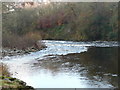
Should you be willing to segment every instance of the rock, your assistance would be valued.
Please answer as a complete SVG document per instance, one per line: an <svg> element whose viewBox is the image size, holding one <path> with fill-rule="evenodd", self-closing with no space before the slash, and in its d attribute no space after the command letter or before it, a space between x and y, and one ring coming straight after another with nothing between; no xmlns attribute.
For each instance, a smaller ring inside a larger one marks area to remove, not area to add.
<svg viewBox="0 0 120 90"><path fill-rule="evenodd" d="M26 85L26 83L22 81L20 81L19 84L24 85Z"/></svg>
<svg viewBox="0 0 120 90"><path fill-rule="evenodd" d="M9 78L9 80L13 81L17 79L15 78Z"/></svg>
<svg viewBox="0 0 120 90"><path fill-rule="evenodd" d="M3 79L9 82L12 82L7 78L5 78Z"/></svg>

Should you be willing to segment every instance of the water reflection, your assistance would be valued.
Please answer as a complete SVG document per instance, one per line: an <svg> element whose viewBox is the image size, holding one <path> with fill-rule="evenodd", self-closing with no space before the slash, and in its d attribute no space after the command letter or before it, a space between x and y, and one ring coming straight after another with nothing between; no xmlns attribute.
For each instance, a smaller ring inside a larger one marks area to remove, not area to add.
<svg viewBox="0 0 120 90"><path fill-rule="evenodd" d="M34 67L37 67L39 71L39 69L45 69L51 72L53 76L57 75L59 73L63 72L70 73L70 72L79 74L80 75L79 79L83 79L81 78L86 77L91 80L94 81L101 82L105 81L105 82L110 84L114 86L114 87L118 87L118 73L117 75L118 67L118 47L90 47L87 52L78 53L65 55L61 56L52 56L50 55L43 59L45 60L39 60L39 58L37 63L34 63Z"/></svg>
<svg viewBox="0 0 120 90"><path fill-rule="evenodd" d="M117 66L118 54L117 49L118 43L116 42L106 42L108 41L102 42L82 42L62 41L57 41L46 40L42 41L48 46L44 49L37 52L34 52L30 54L26 55L19 56L5 57L3 58L3 62L7 64L9 68L10 73L12 73L12 76L24 81L29 85L34 87L35 88L104 88L117 87L117 79L118 77L117 70L118 64Z"/></svg>

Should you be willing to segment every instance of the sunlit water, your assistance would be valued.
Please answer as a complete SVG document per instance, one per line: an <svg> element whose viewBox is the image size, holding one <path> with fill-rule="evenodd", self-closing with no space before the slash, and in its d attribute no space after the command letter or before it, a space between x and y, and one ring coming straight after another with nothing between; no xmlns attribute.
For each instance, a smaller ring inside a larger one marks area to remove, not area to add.
<svg viewBox="0 0 120 90"><path fill-rule="evenodd" d="M88 55L91 55L97 53L103 53L104 51L104 54L100 55L100 58L103 57L103 61L105 59L104 57L107 49L106 48L110 49L118 46L118 43L116 42L105 42L107 41L101 42L81 42L63 41L45 40L41 41L48 47L38 52L32 52L32 53L20 56L13 56L9 57L7 56L2 59L3 63L7 64L9 68L9 70L13 77L20 79L26 82L28 86L29 85L32 86L35 88L108 88L117 87L117 81L116 76L117 78L117 73L105 69L106 67L102 66L107 63L102 61L102 59L99 63L99 55L94 58ZM115 84L110 81L113 80L114 80ZM108 52L111 52L109 49ZM109 77L111 80L108 79ZM105 48L104 49L104 50L101 49ZM98 51L101 50L101 52ZM110 63L112 61L111 59ZM108 61L107 61L108 63L110 62ZM118 60L113 60L116 61ZM98 73L100 74L95 74ZM96 50L95 48L96 46Z"/></svg>

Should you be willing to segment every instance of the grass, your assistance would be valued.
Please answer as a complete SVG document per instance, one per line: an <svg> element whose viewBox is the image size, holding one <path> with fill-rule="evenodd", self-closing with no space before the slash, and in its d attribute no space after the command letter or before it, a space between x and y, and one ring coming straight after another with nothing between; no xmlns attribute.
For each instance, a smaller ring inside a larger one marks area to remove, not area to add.
<svg viewBox="0 0 120 90"><path fill-rule="evenodd" d="M26 83L16 78L14 78L10 77L10 72L9 74L7 66L1 63L0 66L0 73L1 71L0 80L0 88L2 88L2 90L9 90L13 89L18 90L23 90L21 89L26 90L24 89L30 90L34 90L31 86L27 86Z"/></svg>

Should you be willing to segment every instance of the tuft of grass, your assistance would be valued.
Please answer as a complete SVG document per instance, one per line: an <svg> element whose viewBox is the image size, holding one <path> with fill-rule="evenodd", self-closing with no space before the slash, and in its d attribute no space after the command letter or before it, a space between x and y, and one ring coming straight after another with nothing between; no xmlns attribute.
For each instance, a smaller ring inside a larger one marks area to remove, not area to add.
<svg viewBox="0 0 120 90"><path fill-rule="evenodd" d="M0 76L4 76L9 77L10 75L10 73L8 71L8 67L4 64L0 63L0 72L1 72Z"/></svg>

